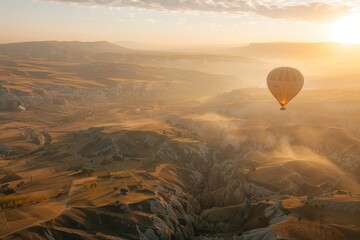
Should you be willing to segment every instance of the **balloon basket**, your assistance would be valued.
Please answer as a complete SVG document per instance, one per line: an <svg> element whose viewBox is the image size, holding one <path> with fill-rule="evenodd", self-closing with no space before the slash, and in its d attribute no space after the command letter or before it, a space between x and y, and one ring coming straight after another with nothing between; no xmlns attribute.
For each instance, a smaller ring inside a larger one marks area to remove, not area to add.
<svg viewBox="0 0 360 240"><path fill-rule="evenodd" d="M281 111L285 111L287 109L285 107L281 107L280 109Z"/></svg>

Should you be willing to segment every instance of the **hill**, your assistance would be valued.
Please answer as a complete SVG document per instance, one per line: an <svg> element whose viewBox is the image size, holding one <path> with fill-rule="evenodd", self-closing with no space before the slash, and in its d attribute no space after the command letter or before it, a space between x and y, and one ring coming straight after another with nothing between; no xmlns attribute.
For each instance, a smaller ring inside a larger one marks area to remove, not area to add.
<svg viewBox="0 0 360 240"><path fill-rule="evenodd" d="M42 41L40 42L26 42L20 43L0 44L0 55L14 59L25 60L37 59L38 60L61 61L85 61L95 57L94 55L107 52L118 53L130 52L131 50L105 41L97 42L83 42L73 41L69 42L55 41Z"/></svg>

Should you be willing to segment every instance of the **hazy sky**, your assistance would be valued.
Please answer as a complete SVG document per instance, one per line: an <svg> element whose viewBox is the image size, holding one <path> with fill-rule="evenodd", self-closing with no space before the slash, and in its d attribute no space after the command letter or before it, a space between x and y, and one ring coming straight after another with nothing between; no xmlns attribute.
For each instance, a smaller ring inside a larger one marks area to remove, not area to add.
<svg viewBox="0 0 360 240"><path fill-rule="evenodd" d="M360 0L353 1L347 0L318 0L314 1L306 0L262 0L135 0L36 0L0 0L0 27L2 32L0 36L0 42L12 42L38 40L69 40L92 41L100 40L115 41L130 41L161 45L235 44L253 42L286 41L334 41L334 24L345 16L353 15L358 12L360 5Z"/></svg>

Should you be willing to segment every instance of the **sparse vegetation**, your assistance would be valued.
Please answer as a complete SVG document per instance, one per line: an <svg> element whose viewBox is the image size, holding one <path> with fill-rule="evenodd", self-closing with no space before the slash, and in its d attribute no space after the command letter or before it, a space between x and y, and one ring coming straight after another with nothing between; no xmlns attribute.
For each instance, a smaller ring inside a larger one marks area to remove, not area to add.
<svg viewBox="0 0 360 240"><path fill-rule="evenodd" d="M286 228L288 232L290 237L295 239L302 240L346 240L346 237L338 230L332 227L324 225L320 223L315 222L311 222L305 221L307 222L297 222L299 223L291 222L286 224Z"/></svg>
<svg viewBox="0 0 360 240"><path fill-rule="evenodd" d="M46 199L47 198L43 195L36 196L32 195L18 195L20 196L15 196L0 198L0 206L2 209L11 208L20 207L24 205L35 203L39 203L41 201Z"/></svg>

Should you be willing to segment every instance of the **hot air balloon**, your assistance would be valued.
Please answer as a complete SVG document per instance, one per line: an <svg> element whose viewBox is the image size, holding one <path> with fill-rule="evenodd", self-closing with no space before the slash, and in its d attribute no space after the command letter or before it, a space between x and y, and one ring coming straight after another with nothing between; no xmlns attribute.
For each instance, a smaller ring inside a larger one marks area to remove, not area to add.
<svg viewBox="0 0 360 240"><path fill-rule="evenodd" d="M281 105L281 110L286 110L285 106L300 92L303 86L304 82L304 78L300 71L294 68L288 67L281 67L274 69L268 74L267 79L267 84L270 91L276 99Z"/></svg>

